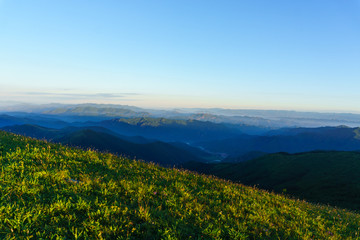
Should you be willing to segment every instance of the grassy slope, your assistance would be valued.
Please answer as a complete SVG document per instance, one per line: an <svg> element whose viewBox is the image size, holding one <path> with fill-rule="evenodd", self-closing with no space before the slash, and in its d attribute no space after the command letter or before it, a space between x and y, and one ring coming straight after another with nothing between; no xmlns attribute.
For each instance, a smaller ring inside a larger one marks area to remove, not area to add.
<svg viewBox="0 0 360 240"><path fill-rule="evenodd" d="M355 210L360 210L360 153L356 152L349 152L319 151L317 152L312 152L296 154L279 153L266 155L256 159L241 163L204 164L200 163L187 163L184 167L234 181L249 185L257 185L261 188L282 192L285 188L287 193L314 202L318 202Z"/></svg>
<svg viewBox="0 0 360 240"><path fill-rule="evenodd" d="M359 238L360 215L350 212L324 206L312 205L302 201L293 200L263 191L211 177L173 169L162 168L155 165L117 157L112 155L70 148L0 132L0 158L2 169L0 173L0 238L17 239L27 238L92 239L116 238L123 239L355 239Z"/></svg>

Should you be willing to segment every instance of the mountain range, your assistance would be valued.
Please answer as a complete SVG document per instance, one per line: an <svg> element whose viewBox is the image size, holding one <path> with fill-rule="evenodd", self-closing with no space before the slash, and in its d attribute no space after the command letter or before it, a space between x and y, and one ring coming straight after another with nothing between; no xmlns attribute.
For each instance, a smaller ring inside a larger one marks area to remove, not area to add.
<svg viewBox="0 0 360 240"><path fill-rule="evenodd" d="M258 152L271 153L282 152L295 153L319 150L355 151L360 150L359 128L351 128L344 126L340 126L338 127L304 128L284 129L277 131L273 131L267 136L242 135L238 137L232 138L209 141L199 142L198 145L210 151L217 152L223 152L229 154L233 159L239 156L241 156L250 152Z"/></svg>
<svg viewBox="0 0 360 240"><path fill-rule="evenodd" d="M155 113L144 114L144 109L130 107L86 105L87 106L58 106L54 108L38 109L31 113L13 112L0 115L0 128L6 131L84 149L91 149L155 163L168 167L181 167L250 185L255 185L268 190L284 193L311 201L357 210L359 206L357 191L357 179L353 171L357 171L358 152L360 149L360 128L344 126L310 128L306 127L277 128L272 125L265 127L247 125L243 123L229 122L225 119L246 118L239 116L233 116L237 111L212 110L208 113L201 114L182 110L175 112L159 110ZM357 115L333 115L336 117L343 116L355 122ZM284 117L285 112L275 112L274 117ZM153 116L156 114L163 115L169 114L169 118ZM127 114L127 117L112 117L117 114ZM215 111L224 115L212 115ZM300 118L298 113L288 113L294 115ZM180 118L172 118L178 113ZM261 120L260 114L255 117ZM342 200L339 196L344 196Z"/></svg>
<svg viewBox="0 0 360 240"><path fill-rule="evenodd" d="M227 123L239 125L243 125L246 131L246 126L261 128L252 133L251 127L247 133L251 134L255 133L259 134L262 127L266 130L283 128L288 127L310 127L333 126L346 125L352 127L360 126L360 114L348 113L328 113L306 112L279 110L232 109L210 108L191 108L165 109L161 110L157 109L148 109L125 105L103 104L91 104L50 104L42 105L20 104L9 106L0 106L0 112L7 113L30 113L56 117L68 120L80 119L87 117L107 119L114 118L127 118L146 117L157 118L197 120L209 121L217 123Z"/></svg>

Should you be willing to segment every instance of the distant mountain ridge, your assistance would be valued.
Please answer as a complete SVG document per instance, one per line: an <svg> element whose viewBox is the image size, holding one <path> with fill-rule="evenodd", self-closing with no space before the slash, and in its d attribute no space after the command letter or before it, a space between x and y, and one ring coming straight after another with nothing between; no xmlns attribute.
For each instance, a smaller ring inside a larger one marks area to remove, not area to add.
<svg viewBox="0 0 360 240"><path fill-rule="evenodd" d="M248 152L257 151L271 153L282 152L295 153L319 150L355 151L360 150L360 128L352 128L342 126L338 127L306 128L298 128L281 130L277 133L282 135L276 135L272 134L267 136L255 136L245 135L235 138L202 142L198 143L201 146L211 151L218 152L224 152L233 156L242 155Z"/></svg>
<svg viewBox="0 0 360 240"><path fill-rule="evenodd" d="M360 114L348 113L328 113L306 112L279 110L233 109L209 108L189 108L167 109L148 109L125 105L105 104L58 104L36 105L26 104L7 107L2 107L2 113L19 112L23 112L35 114L39 114L58 117L62 119L71 119L75 117L96 117L109 118L120 117L125 118L140 117L144 117L176 119L194 119L204 121L209 121L217 123L227 123L268 129L275 129L287 127L312 127L331 126L346 125L352 127L360 126Z"/></svg>
<svg viewBox="0 0 360 240"><path fill-rule="evenodd" d="M234 137L242 134L238 129L229 127L223 124L219 124L210 122L205 122L194 120L178 120L162 118L132 118L130 119L122 118L120 119L107 120L97 123L96 125L110 129L113 131L126 135L140 135L145 137L158 139L164 141L174 141L191 142L209 139L223 139L229 137Z"/></svg>
<svg viewBox="0 0 360 240"><path fill-rule="evenodd" d="M150 115L151 114L147 112L135 111L131 109L127 108L118 108L109 106L107 107L101 107L101 108L94 106L90 105L87 105L83 106L75 106L71 108L61 107L63 108L57 108L55 109L42 112L43 114L56 115L66 115L89 116L98 116L119 117L117 116L126 117L145 117Z"/></svg>

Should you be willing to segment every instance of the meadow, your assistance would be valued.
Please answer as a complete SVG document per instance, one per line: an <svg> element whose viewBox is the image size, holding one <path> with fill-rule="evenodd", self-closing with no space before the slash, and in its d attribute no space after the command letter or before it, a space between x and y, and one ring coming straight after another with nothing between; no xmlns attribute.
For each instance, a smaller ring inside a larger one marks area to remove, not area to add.
<svg viewBox="0 0 360 240"><path fill-rule="evenodd" d="M173 168L164 168L154 164L98 152L90 149L86 151L4 132L0 132L0 238L5 239L360 239L360 214L323 205L317 205L224 180L215 177Z"/></svg>

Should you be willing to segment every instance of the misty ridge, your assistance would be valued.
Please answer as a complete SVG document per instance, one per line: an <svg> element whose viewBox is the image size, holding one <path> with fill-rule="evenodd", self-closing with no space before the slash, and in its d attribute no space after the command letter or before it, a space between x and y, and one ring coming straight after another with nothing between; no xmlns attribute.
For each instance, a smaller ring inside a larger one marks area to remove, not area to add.
<svg viewBox="0 0 360 240"><path fill-rule="evenodd" d="M179 146L184 144L197 150L221 156L231 159L254 152L272 153L277 152L286 152L293 153L317 150L359 150L359 129L355 128L360 125L360 114L302 112L290 111L250 110L216 109L174 109L166 110L146 109L123 105L88 104L72 105L48 104L50 105L17 105L3 109L0 118L0 127L17 133L21 133L33 137L57 141L64 141L65 137L78 131L90 130L99 134L107 134L125 141L142 144L159 141L166 143L175 143Z"/></svg>

